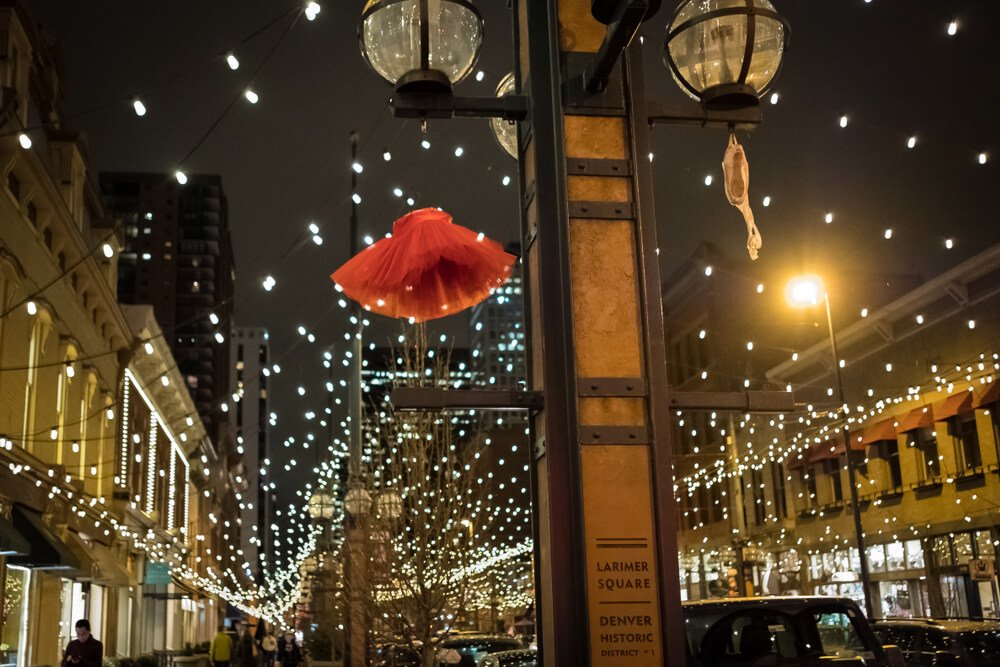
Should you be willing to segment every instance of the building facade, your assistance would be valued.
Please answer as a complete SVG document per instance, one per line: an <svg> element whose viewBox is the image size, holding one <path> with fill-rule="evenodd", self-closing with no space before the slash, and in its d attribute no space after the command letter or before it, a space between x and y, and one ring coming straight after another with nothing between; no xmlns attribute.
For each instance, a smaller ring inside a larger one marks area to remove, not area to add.
<svg viewBox="0 0 1000 667"><path fill-rule="evenodd" d="M997 437L1000 286L1000 246L995 246L941 275L892 294L875 295L859 287L861 278L850 281L857 297L842 309L836 329L849 413L836 406L832 356L821 311L804 316L810 336L780 338L757 328L756 340L725 340L711 320L695 320L695 341L715 340L743 363L764 362L752 367L712 365L713 355L690 356L700 372L688 374L688 383L702 382L702 372L730 378L729 391L743 379L745 387L794 391L798 410L781 416L691 412L676 414L681 537L682 588L689 598L800 593L837 594L863 600L846 463L849 454L857 464L859 501L876 616L1000 616L996 575L998 468ZM753 305L785 332L795 330L795 320L752 300L753 290L744 289L729 311L739 318L740 303ZM848 455L839 437L846 425L851 445ZM673 358L685 358L675 347Z"/></svg>
<svg viewBox="0 0 1000 667"><path fill-rule="evenodd" d="M172 574L182 562L208 573L208 556L228 553L213 502L226 496L215 450L150 307L120 308L115 290L122 237L91 178L89 147L83 136L64 127L59 113L62 85L55 40L33 21L24 3L0 2L0 81L3 87L0 147L0 611L0 663L20 667L58 664L78 618L89 618L108 656L124 656L155 649L178 648L205 640L217 614L218 600L176 580ZM171 619L163 627L147 619Z"/></svg>
<svg viewBox="0 0 1000 667"><path fill-rule="evenodd" d="M245 488L236 499L240 507L242 546L248 567L248 575L257 580L261 575L263 563L273 562L273 547L269 530L273 491L261 477L260 470L267 467L270 455L269 432L270 416L268 392L270 357L267 329L258 327L237 327L233 335L230 364L231 372L230 386L233 390L233 404L228 413L238 452L242 456Z"/></svg>
<svg viewBox="0 0 1000 667"><path fill-rule="evenodd" d="M192 175L185 185L178 184L174 178L165 174L133 173L105 173L99 178L109 212L121 222L124 244L119 260L117 291L121 303L152 305L202 417L214 442L227 447L230 434L229 421L219 407L232 393L230 368L234 263L228 224L227 204L220 177L216 175Z"/></svg>

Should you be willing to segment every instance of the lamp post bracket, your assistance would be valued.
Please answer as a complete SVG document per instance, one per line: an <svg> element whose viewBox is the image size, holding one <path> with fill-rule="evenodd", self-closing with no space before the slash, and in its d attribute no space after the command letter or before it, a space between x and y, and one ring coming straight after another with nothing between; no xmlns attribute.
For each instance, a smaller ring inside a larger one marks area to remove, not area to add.
<svg viewBox="0 0 1000 667"><path fill-rule="evenodd" d="M647 113L650 126L659 124L708 127L720 129L729 129L754 130L762 123L762 114L759 106L729 109L705 109L695 100L683 100L669 103L649 101L647 105Z"/></svg>
<svg viewBox="0 0 1000 667"><path fill-rule="evenodd" d="M473 389L451 390L436 388L414 387L397 387L390 392L390 401L396 410L425 411L437 411L449 409L480 409L491 410L522 409L527 410L540 409L543 405L542 393L537 391L526 391L510 389L489 390L485 389Z"/></svg>
<svg viewBox="0 0 1000 667"><path fill-rule="evenodd" d="M500 97L465 97L448 94L420 93L410 93L397 91L389 101L395 118L448 119L456 117L499 118L509 121L522 121L528 116L528 97L521 95L504 95Z"/></svg>
<svg viewBox="0 0 1000 667"><path fill-rule="evenodd" d="M793 392L777 391L715 392L686 392L670 391L669 398L671 410L704 411L726 411L764 413L780 413L791 412L796 408Z"/></svg>

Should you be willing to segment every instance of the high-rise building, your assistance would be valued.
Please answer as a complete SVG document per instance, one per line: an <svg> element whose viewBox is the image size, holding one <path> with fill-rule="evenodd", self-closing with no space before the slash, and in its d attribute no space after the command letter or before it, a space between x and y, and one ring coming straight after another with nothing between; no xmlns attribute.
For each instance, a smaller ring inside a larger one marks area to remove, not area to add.
<svg viewBox="0 0 1000 667"><path fill-rule="evenodd" d="M228 421L220 406L230 395L230 340L232 301L234 289L234 262L228 224L227 204L220 175L192 175L185 186L166 174L140 173L102 173L100 179L108 210L123 224L124 248L119 260L118 299L125 304L151 304L197 408L217 448L225 445Z"/></svg>
<svg viewBox="0 0 1000 667"><path fill-rule="evenodd" d="M521 264L516 262L509 280L485 300L472 309L470 319L472 334L471 356L477 384L490 388L523 389L526 377L525 354L525 330L523 318L523 290ZM524 425L526 415L523 411L506 410L483 412L489 423L483 426ZM505 249L510 253L520 257L520 247L516 244L510 244Z"/></svg>
<svg viewBox="0 0 1000 667"><path fill-rule="evenodd" d="M241 534L245 561L260 573L259 563L271 562L272 546L268 527L270 523L271 491L261 477L260 470L268 465L269 449L269 406L267 369L270 364L268 334L267 329L256 327L236 327L231 347L230 382L235 401L228 413L237 444L237 452L243 457L242 476L246 482L240 498Z"/></svg>

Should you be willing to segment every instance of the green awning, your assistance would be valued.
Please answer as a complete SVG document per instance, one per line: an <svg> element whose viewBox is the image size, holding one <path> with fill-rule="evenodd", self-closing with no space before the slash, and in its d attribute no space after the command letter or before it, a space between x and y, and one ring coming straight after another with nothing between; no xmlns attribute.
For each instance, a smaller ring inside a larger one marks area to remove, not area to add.
<svg viewBox="0 0 1000 667"><path fill-rule="evenodd" d="M14 528L29 544L29 554L18 556L12 556L6 561L11 565L43 570L78 570L81 565L77 558L60 538L46 525L38 512L15 504L12 511L12 523Z"/></svg>

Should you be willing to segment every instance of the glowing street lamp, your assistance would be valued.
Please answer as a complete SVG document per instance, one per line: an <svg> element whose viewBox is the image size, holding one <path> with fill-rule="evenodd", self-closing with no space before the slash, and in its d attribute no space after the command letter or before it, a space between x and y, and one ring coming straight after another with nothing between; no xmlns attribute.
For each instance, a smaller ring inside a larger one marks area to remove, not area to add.
<svg viewBox="0 0 1000 667"><path fill-rule="evenodd" d="M769 0L688 0L679 7L669 25L663 52L663 60L678 84L688 95L700 101L705 108L734 108L758 106L760 97L767 91L779 72L789 33L788 23L775 9Z"/></svg>
<svg viewBox="0 0 1000 667"><path fill-rule="evenodd" d="M835 379L839 408L843 409L845 421L842 431L844 452L846 456L856 543L859 554L860 572L866 610L868 618L874 618L874 609L871 597L871 584L858 498L856 479L856 467L850 444L850 435L847 420L848 416L839 355L832 318L829 295L821 278L815 275L805 275L791 279L786 288L786 299L791 306L800 308L817 307L822 299L825 310L833 359Z"/></svg>
<svg viewBox="0 0 1000 667"><path fill-rule="evenodd" d="M370 66L399 92L450 93L454 84L465 78L474 68L483 41L484 20L470 0L369 0L363 11L359 37L362 54Z"/></svg>

